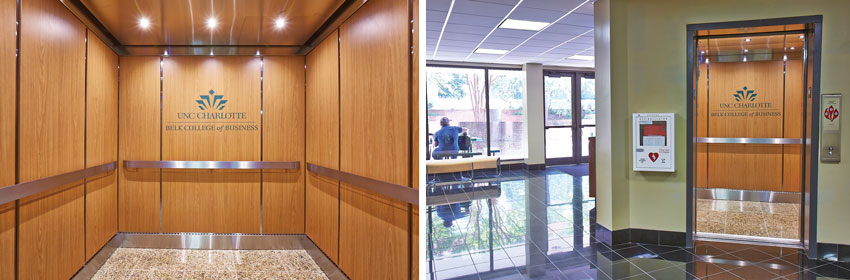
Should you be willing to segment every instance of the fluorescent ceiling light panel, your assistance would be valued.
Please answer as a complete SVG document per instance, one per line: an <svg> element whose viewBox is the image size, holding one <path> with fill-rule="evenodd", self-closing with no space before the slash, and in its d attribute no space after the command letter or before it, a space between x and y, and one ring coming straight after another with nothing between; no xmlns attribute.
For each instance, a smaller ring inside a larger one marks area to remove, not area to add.
<svg viewBox="0 0 850 280"><path fill-rule="evenodd" d="M500 55L505 54L509 51L508 50L490 49L483 48L479 48L475 50L474 53L479 54L489 54Z"/></svg>
<svg viewBox="0 0 850 280"><path fill-rule="evenodd" d="M551 23L548 22L542 22L521 20L507 19L498 27L505 29L513 29L535 31L540 31Z"/></svg>
<svg viewBox="0 0 850 280"><path fill-rule="evenodd" d="M590 61L594 60L594 56L580 55L573 55L567 58L568 59L579 60L583 60Z"/></svg>

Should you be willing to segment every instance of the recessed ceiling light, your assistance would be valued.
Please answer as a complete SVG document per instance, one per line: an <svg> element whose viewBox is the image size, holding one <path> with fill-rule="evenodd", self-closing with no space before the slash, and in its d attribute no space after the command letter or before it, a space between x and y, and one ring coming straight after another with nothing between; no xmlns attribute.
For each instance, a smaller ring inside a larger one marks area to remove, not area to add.
<svg viewBox="0 0 850 280"><path fill-rule="evenodd" d="M594 56L580 55L573 55L569 57L566 59L580 60L584 60L589 61L594 60Z"/></svg>
<svg viewBox="0 0 850 280"><path fill-rule="evenodd" d="M141 17L139 20L139 27L141 27L143 29L147 29L150 27L150 23L149 19L145 17Z"/></svg>
<svg viewBox="0 0 850 280"><path fill-rule="evenodd" d="M506 19L498 28L511 29L525 30L534 31L540 31L551 23L548 22L543 22L522 20Z"/></svg>
<svg viewBox="0 0 850 280"><path fill-rule="evenodd" d="M208 28L213 29L217 26L217 21L216 19L211 17L207 21L207 26Z"/></svg>
<svg viewBox="0 0 850 280"><path fill-rule="evenodd" d="M746 42L750 42L751 40L751 38L746 38L745 40Z"/></svg>
<svg viewBox="0 0 850 280"><path fill-rule="evenodd" d="M509 51L507 50L493 49L479 48L475 50L474 53L481 54L491 54L500 55L505 54Z"/></svg>
<svg viewBox="0 0 850 280"><path fill-rule="evenodd" d="M282 29L286 24L286 22L284 18L280 17L276 19L274 23L276 28L278 29Z"/></svg>

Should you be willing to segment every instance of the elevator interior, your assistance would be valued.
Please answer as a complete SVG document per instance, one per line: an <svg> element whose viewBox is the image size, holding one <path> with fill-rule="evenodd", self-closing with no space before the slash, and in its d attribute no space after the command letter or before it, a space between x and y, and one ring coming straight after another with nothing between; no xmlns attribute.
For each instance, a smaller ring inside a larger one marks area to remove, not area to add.
<svg viewBox="0 0 850 280"><path fill-rule="evenodd" d="M418 189L417 144L418 69L418 1L399 0L348 1L344 0L190 0L186 1L30 0L0 2L0 279L127 278L205 278L213 274L232 279L260 270L266 278L289 278L293 275L320 279L410 279L418 276Z"/></svg>
<svg viewBox="0 0 850 280"><path fill-rule="evenodd" d="M807 190L808 165L805 144L811 129L807 124L811 106L811 27L804 24L786 24L786 25L698 30L694 37L694 139L693 185L696 196L695 209L695 238L701 238L776 243L802 246L805 235L803 225L807 221L805 197Z"/></svg>

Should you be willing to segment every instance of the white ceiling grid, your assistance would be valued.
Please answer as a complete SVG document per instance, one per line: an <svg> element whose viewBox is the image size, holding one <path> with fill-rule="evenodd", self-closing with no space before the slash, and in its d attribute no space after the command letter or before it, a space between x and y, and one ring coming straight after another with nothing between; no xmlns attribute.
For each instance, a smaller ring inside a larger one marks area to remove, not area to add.
<svg viewBox="0 0 850 280"><path fill-rule="evenodd" d="M591 0L426 0L426 52L428 60L515 64L532 63L540 63L547 65L578 67L594 67L594 61L566 59L577 54L593 57L593 8ZM497 28L504 19L511 19L550 22L551 24L539 32ZM499 55L474 53L475 48L510 50L507 54Z"/></svg>

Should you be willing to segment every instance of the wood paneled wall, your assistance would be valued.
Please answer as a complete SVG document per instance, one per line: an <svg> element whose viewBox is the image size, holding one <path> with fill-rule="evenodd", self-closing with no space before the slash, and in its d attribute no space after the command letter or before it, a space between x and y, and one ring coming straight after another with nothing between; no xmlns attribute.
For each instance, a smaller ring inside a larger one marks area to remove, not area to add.
<svg viewBox="0 0 850 280"><path fill-rule="evenodd" d="M89 31L87 40L86 95L86 168L117 161L118 129L118 56L96 36ZM85 218L86 226L86 260L91 259L118 231L118 216L117 176L116 172L110 172L105 176L97 178L88 178L86 185Z"/></svg>
<svg viewBox="0 0 850 280"><path fill-rule="evenodd" d="M160 232L160 171L148 169L129 170L123 167L123 160L161 160L161 152L160 73L160 57L132 57L126 56L120 57L119 118L119 201L118 206L119 232Z"/></svg>
<svg viewBox="0 0 850 280"><path fill-rule="evenodd" d="M52 0L21 1L20 42L20 123L18 131L19 160L19 181L24 182L82 169L85 165L85 82L86 28L60 2ZM18 269L21 273L18 279L68 279L85 263L84 232L84 186L80 182L20 200L19 209Z"/></svg>
<svg viewBox="0 0 850 280"><path fill-rule="evenodd" d="M770 138L800 138L802 134L802 99L804 95L802 84L802 66L799 60L780 61L759 61L704 64L700 66L700 74L698 82L698 115L697 133L699 137ZM697 165L697 187L799 192L800 188L802 170L800 164L801 145L714 144L698 144ZM755 102L762 103L771 103L771 109L748 109L720 108L721 104L734 104L739 103L732 94L743 89L744 85L758 95ZM729 111L762 112L779 112L780 116L716 116L711 113L723 113ZM724 174L724 176L714 176L710 174Z"/></svg>
<svg viewBox="0 0 850 280"><path fill-rule="evenodd" d="M306 149L308 162L339 170L339 33L335 31L307 55L306 119L308 128ZM308 173L306 192L306 225L305 230L307 235L333 262L338 263L339 227L339 181L312 173Z"/></svg>
<svg viewBox="0 0 850 280"><path fill-rule="evenodd" d="M15 184L15 176L16 111L16 63L17 57L15 53L17 48L16 23L16 1L0 1L0 188ZM0 279L10 279L14 278L15 228L15 202L0 204Z"/></svg>
<svg viewBox="0 0 850 280"><path fill-rule="evenodd" d="M263 234L304 234L305 230L305 112L305 58L301 56L268 56L263 58L263 141L262 160L267 161L295 161L300 162L301 169L293 172L262 172L263 187L262 192Z"/></svg>
<svg viewBox="0 0 850 280"><path fill-rule="evenodd" d="M206 130L184 131L168 131L168 125L183 126L187 120L178 119L178 113L200 111L196 102L201 95L208 95L210 90L223 94L228 101L223 109L209 108L210 112L235 113L245 113L247 118L238 120L245 123L236 123L232 120L215 121L215 125L231 124L236 125L259 125L261 100L260 91L261 60L257 57L169 57L163 59L162 160L259 161L261 153L260 130L226 131ZM165 170L162 175L162 232L260 233L260 172L178 171ZM205 121L198 125L208 125L213 123Z"/></svg>
<svg viewBox="0 0 850 280"><path fill-rule="evenodd" d="M410 49L409 2L398 0L374 0L367 2L339 28L340 56L340 167L342 171L410 187L410 119ZM339 265L344 272L353 279L402 279L410 277L408 257L410 253L410 213L408 204L359 189L343 183L340 190L340 232Z"/></svg>
<svg viewBox="0 0 850 280"><path fill-rule="evenodd" d="M419 134L419 109L420 105L419 100L419 34L420 21L419 14L419 0L412 0L412 39L411 74L410 79L411 99L410 104L411 124L411 130L410 139L412 146L410 159L411 165L411 182L413 188L419 189L420 172L419 167L419 160L425 158L423 151L418 148L421 144L417 139ZM418 279L419 273L419 230L419 207L414 205L411 209L411 262L411 279Z"/></svg>

